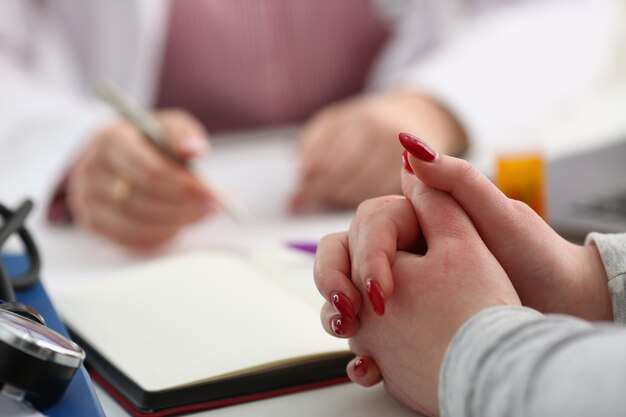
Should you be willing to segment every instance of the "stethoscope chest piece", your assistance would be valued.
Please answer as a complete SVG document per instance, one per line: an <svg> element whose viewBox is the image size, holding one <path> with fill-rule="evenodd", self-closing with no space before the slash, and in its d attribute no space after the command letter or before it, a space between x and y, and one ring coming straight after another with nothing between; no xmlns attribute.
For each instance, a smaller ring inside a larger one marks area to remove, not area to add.
<svg viewBox="0 0 626 417"><path fill-rule="evenodd" d="M65 391L76 371L80 366L85 357L85 352L75 343L51 329L36 321L25 316L0 308L0 394L21 401L27 401L40 410L45 408L59 400Z"/></svg>

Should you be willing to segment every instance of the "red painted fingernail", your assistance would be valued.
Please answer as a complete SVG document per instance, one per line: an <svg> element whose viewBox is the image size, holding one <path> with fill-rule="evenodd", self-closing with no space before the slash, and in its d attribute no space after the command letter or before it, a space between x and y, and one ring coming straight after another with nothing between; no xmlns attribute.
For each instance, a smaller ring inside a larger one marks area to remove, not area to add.
<svg viewBox="0 0 626 417"><path fill-rule="evenodd" d="M363 359L357 359L354 363L353 368L354 366L354 372L357 376L362 377L364 377L367 373L367 368Z"/></svg>
<svg viewBox="0 0 626 417"><path fill-rule="evenodd" d="M330 299L333 306L346 320L350 321L354 321L356 317L353 306L349 298L341 292L337 291L332 293Z"/></svg>
<svg viewBox="0 0 626 417"><path fill-rule="evenodd" d="M407 133L399 133L399 140L403 147L412 155L421 160L427 162L432 162L436 157L436 152L428 145L420 139L414 136Z"/></svg>
<svg viewBox="0 0 626 417"><path fill-rule="evenodd" d="M366 282L366 291L369 299L375 312L379 315L383 315L385 310L385 300L383 291L377 281L371 279Z"/></svg>
<svg viewBox="0 0 626 417"><path fill-rule="evenodd" d="M342 317L340 315L336 315L331 318L330 322L331 328L336 335L339 336L344 336L346 333L345 324Z"/></svg>
<svg viewBox="0 0 626 417"><path fill-rule="evenodd" d="M414 174L414 172L412 168L409 163L408 156L408 151L406 150L404 150L402 154L402 158L404 163L404 167L406 171L412 174Z"/></svg>

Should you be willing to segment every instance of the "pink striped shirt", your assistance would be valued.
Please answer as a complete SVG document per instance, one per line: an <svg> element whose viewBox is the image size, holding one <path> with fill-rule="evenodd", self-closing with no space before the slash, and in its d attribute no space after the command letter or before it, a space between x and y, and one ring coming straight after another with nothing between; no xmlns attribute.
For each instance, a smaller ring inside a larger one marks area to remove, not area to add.
<svg viewBox="0 0 626 417"><path fill-rule="evenodd" d="M363 88L369 68L389 34L388 28L371 11L368 0L171 0L169 30L162 67L157 107L183 107L197 116L211 131L253 127L301 121L321 107L339 99L357 93Z"/></svg>

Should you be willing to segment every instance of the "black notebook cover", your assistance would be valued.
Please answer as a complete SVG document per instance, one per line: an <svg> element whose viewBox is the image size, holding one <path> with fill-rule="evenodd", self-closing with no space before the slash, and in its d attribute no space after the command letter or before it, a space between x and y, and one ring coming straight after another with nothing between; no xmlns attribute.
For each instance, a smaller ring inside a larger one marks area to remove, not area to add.
<svg viewBox="0 0 626 417"><path fill-rule="evenodd" d="M346 365L353 355L349 353L340 353L334 356L311 360L301 363L205 383L201 383L180 388L151 392L146 391L113 366L77 334L70 330L72 336L87 352L87 365L92 376L100 385L134 416L164 417L194 411L219 407L347 382Z"/></svg>

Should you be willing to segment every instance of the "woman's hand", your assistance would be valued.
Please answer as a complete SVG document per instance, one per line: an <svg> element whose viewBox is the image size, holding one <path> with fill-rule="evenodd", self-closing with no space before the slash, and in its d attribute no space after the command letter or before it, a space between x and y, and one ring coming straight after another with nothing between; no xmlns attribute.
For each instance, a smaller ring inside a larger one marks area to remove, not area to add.
<svg viewBox="0 0 626 417"><path fill-rule="evenodd" d="M422 141L407 134L401 134L403 144L417 156L405 157L405 165L422 181L429 186L450 193L470 217L484 242L500 263L513 283L524 305L534 308L542 312L568 314L589 320L612 320L612 310L606 274L596 246L578 246L563 239L526 205L518 201L509 199L490 181L466 161L437 153ZM406 228L396 221L387 221L382 224L372 224L368 229L372 238L367 247L362 248L360 262L352 265L352 276L357 278L357 287L374 277L379 291L369 293L370 305L377 311L384 310L384 302L392 296L394 289L391 267L400 236L407 233ZM345 290L346 285L342 280L328 279L324 281L323 294L328 294L335 288L346 291L348 302L354 305L355 315L359 313L362 302L358 292Z"/></svg>
<svg viewBox="0 0 626 417"><path fill-rule="evenodd" d="M300 159L301 183L291 202L292 210L298 210L309 205L326 204L337 206L354 207L367 198L400 192L400 178L397 166L401 148L395 139L397 132L403 129L410 129L432 138L448 153L459 153L465 146L462 131L454 118L442 107L434 101L413 92L396 92L392 93L356 97L327 107L316 114L305 126L300 137Z"/></svg>
<svg viewBox="0 0 626 417"><path fill-rule="evenodd" d="M612 320L612 310L606 274L596 246L578 246L563 239L539 216L526 204L508 198L490 181L467 161L439 154L419 139L411 135L401 134L400 141L411 154L407 160L418 178L429 186L450 193L470 217L484 242L506 271L521 299L523 304L545 313L559 313L573 315L586 320ZM393 286L386 278L383 287Z"/></svg>
<svg viewBox="0 0 626 417"><path fill-rule="evenodd" d="M353 381L366 385L378 382L380 375L391 394L416 411L430 415L438 415L438 376L443 356L452 337L463 323L483 309L500 305L520 305L519 300L506 274L482 241L470 218L450 195L424 185L409 173L403 173L404 191L408 198L380 198L362 203L348 234L331 235L321 242L316 259L315 272L316 285L327 300L322 312L322 322L328 333L351 338L351 347L360 356L348 366L348 373ZM372 283L382 279L376 272L391 265L388 278L394 280L394 294L384 303L384 315L381 308L360 308L359 292L372 295ZM338 307L336 300L343 298L354 301L352 308L360 313L349 320L345 305ZM365 269L361 268L364 262L371 266Z"/></svg>
<svg viewBox="0 0 626 417"><path fill-rule="evenodd" d="M80 225L99 233L118 243L132 247L143 248L155 246L166 241L184 226L198 220L219 207L210 191L184 167L170 159L145 139L138 130L124 120L118 120L97 133L77 162L70 176L68 187L68 204L73 217ZM207 133L198 121L190 115L181 111L170 110L158 112L156 116L168 131L174 150L181 159L187 160L206 152L208 147Z"/></svg>

